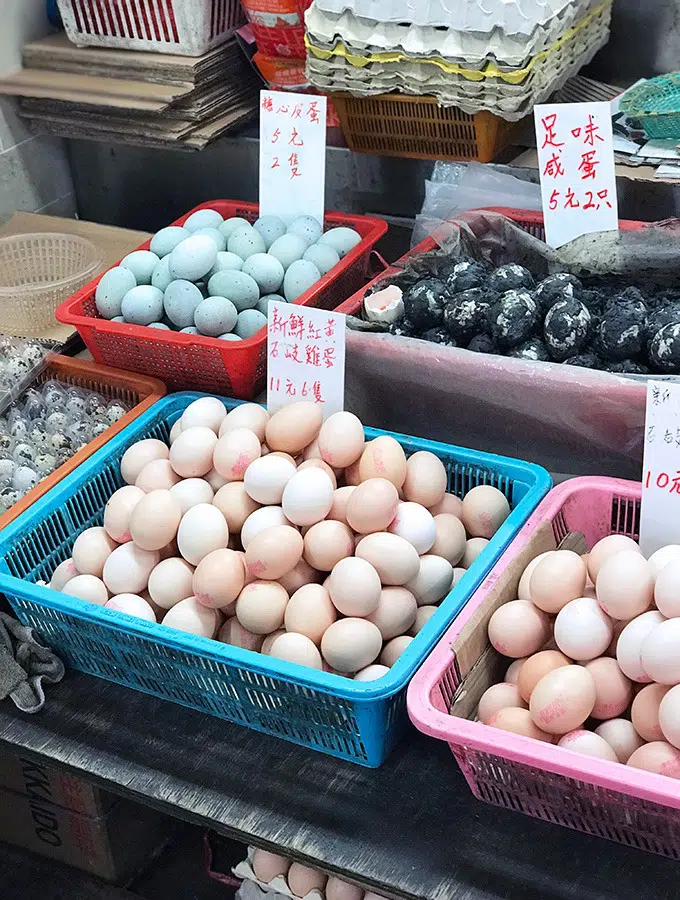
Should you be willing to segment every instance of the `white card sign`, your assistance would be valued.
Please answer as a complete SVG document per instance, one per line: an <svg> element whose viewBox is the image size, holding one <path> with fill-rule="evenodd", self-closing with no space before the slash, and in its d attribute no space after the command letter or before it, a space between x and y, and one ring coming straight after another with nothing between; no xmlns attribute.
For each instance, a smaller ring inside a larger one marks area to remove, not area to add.
<svg viewBox="0 0 680 900"><path fill-rule="evenodd" d="M534 109L543 210L547 244L556 248L584 234L618 229L618 213L611 116L609 102L538 105Z"/></svg>
<svg viewBox="0 0 680 900"><path fill-rule="evenodd" d="M275 215L288 222L301 215L310 215L323 224L324 209L327 97L322 96L262 90L260 98L260 140L259 207L260 215Z"/></svg>
<svg viewBox="0 0 680 900"><path fill-rule="evenodd" d="M680 384L649 380L647 384L647 397L642 482L642 499L640 519L640 545L644 556L648 557L661 547L669 544L680 543Z"/></svg>
<svg viewBox="0 0 680 900"><path fill-rule="evenodd" d="M270 301L268 308L267 408L271 414L288 404L302 400L312 401L323 405L324 418L344 409L345 367L345 315L277 301Z"/></svg>

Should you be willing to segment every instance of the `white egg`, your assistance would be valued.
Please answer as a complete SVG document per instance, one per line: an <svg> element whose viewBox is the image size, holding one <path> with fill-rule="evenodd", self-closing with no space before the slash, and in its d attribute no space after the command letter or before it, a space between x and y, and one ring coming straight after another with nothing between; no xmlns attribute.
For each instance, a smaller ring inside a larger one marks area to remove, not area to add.
<svg viewBox="0 0 680 900"><path fill-rule="evenodd" d="M214 242L210 237L203 235L192 235L175 247L169 257L169 270L173 278L194 281L199 280L208 273L215 263L218 251Z"/></svg>
<svg viewBox="0 0 680 900"><path fill-rule="evenodd" d="M217 434L223 421L226 417L227 411L222 401L215 397L206 396L194 401L186 407L180 419L180 431L192 427L200 426L209 428Z"/></svg>
<svg viewBox="0 0 680 900"><path fill-rule="evenodd" d="M414 546L419 555L426 553L432 548L436 537L436 526L434 518L426 508L415 502L400 502L397 507L397 513L387 530L402 537Z"/></svg>
<svg viewBox="0 0 680 900"><path fill-rule="evenodd" d="M213 638L220 621L219 611L203 606L192 596L177 603L166 613L163 619L164 625L198 636Z"/></svg>
<svg viewBox="0 0 680 900"><path fill-rule="evenodd" d="M120 265L131 270L135 277L137 285L149 285L155 268L159 261L159 257L150 250L138 250L130 253L122 259Z"/></svg>
<svg viewBox="0 0 680 900"><path fill-rule="evenodd" d="M296 473L296 467L286 458L269 454L254 461L248 466L244 478L244 483L247 494L258 503L267 504L280 504L282 499L284 490L289 481Z"/></svg>
<svg viewBox="0 0 680 900"><path fill-rule="evenodd" d="M298 471L286 484L282 498L282 506L284 513L289 520L299 526L315 524L325 518L332 507L334 486L326 472L319 468L314 467Z"/></svg>
<svg viewBox="0 0 680 900"><path fill-rule="evenodd" d="M449 562L441 557L433 555L425 555L420 558L420 567L417 575L404 586L415 596L419 606L428 605L436 605L450 592L453 580L453 568Z"/></svg>
<svg viewBox="0 0 680 900"><path fill-rule="evenodd" d="M192 507L182 517L177 534L177 543L180 554L186 561L195 566L206 556L214 550L227 548L229 533L227 524L221 512L213 504L203 503Z"/></svg>

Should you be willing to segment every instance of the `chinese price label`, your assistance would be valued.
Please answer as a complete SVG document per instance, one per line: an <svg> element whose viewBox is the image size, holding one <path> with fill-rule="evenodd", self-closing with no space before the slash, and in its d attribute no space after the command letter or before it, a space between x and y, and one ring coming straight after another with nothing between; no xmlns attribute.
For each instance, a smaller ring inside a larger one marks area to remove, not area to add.
<svg viewBox="0 0 680 900"><path fill-rule="evenodd" d="M640 520L640 544L643 554L648 557L662 546L680 542L680 384L649 380L647 384L647 396L642 480L642 496Z"/></svg>
<svg viewBox="0 0 680 900"><path fill-rule="evenodd" d="M288 223L300 215L310 215L323 224L324 206L327 97L283 92L262 91L260 97L260 215L276 215Z"/></svg>
<svg viewBox="0 0 680 900"><path fill-rule="evenodd" d="M618 229L618 214L610 105L605 102L539 105L534 110L543 210L547 244L553 247L559 247L583 234Z"/></svg>
<svg viewBox="0 0 680 900"><path fill-rule="evenodd" d="M268 311L267 408L271 414L288 404L302 400L315 402L323 405L324 418L344 409L345 365L345 315L276 301L270 301Z"/></svg>

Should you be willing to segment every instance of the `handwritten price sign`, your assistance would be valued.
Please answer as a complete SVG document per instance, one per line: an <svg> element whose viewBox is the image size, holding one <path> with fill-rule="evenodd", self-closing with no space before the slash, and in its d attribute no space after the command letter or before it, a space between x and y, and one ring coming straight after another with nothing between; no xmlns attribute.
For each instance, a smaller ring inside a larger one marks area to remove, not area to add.
<svg viewBox="0 0 680 900"><path fill-rule="evenodd" d="M618 214L610 107L608 103L575 103L536 106L534 110L543 208L547 243L553 247L559 247L583 234L618 229Z"/></svg>
<svg viewBox="0 0 680 900"><path fill-rule="evenodd" d="M644 444L641 515L640 520L640 543L643 554L647 557L661 547L673 543L680 543L680 384L679 383L647 381L647 399Z"/></svg>
<svg viewBox="0 0 680 900"><path fill-rule="evenodd" d="M262 91L260 99L260 215L275 215L288 222L301 215L311 215L323 224L324 208L326 130L326 97L293 93Z"/></svg>
<svg viewBox="0 0 680 900"><path fill-rule="evenodd" d="M323 405L324 418L344 409L345 357L345 315L274 301L270 301L268 309L268 390L267 407L271 414L289 403L306 399Z"/></svg>

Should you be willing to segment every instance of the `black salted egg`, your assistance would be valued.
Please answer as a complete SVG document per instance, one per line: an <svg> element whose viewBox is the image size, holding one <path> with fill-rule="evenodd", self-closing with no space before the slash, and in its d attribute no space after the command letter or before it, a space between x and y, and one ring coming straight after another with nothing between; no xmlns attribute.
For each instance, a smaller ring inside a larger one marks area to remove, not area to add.
<svg viewBox="0 0 680 900"><path fill-rule="evenodd" d="M416 330L423 331L442 325L444 307L448 299L446 285L441 280L434 278L425 278L409 288L405 293L403 298L407 316Z"/></svg>
<svg viewBox="0 0 680 900"><path fill-rule="evenodd" d="M489 274L490 268L487 264L472 260L462 260L453 264L447 265L441 272L441 277L445 279L450 294L458 293L482 286Z"/></svg>
<svg viewBox="0 0 680 900"><path fill-rule="evenodd" d="M436 343L445 344L449 346L456 346L456 342L450 335L446 329L442 327L438 327L427 330L421 334L421 339Z"/></svg>
<svg viewBox="0 0 680 900"><path fill-rule="evenodd" d="M534 361L550 361L551 359L546 346L539 338L532 338L509 351L507 355L510 357Z"/></svg>
<svg viewBox="0 0 680 900"><path fill-rule="evenodd" d="M652 340L649 352L653 365L664 373L680 373L680 323L666 325L659 330Z"/></svg>
<svg viewBox="0 0 680 900"><path fill-rule="evenodd" d="M680 324L680 303L672 302L658 307L648 315L647 332L648 342L651 342L658 331L667 324Z"/></svg>
<svg viewBox="0 0 680 900"><path fill-rule="evenodd" d="M460 343L466 343L475 335L488 330L487 313L492 303L496 300L497 296L483 289L477 288L471 288L454 296L448 301L444 310L444 325L455 340Z"/></svg>
<svg viewBox="0 0 680 900"><path fill-rule="evenodd" d="M611 364L606 367L606 371L619 374L631 374L644 375L649 374L649 368L633 360L625 360L621 362Z"/></svg>
<svg viewBox="0 0 680 900"><path fill-rule="evenodd" d="M529 271L521 265L510 263L497 268L488 278L486 282L486 287L490 290L495 291L499 293L526 288L530 289L534 287L534 281L533 277Z"/></svg>
<svg viewBox="0 0 680 900"><path fill-rule="evenodd" d="M488 311L488 320L492 336L500 348L509 349L523 343L534 334L539 320L539 312L538 307L531 294L524 290L510 290L505 293L499 299Z"/></svg>
<svg viewBox="0 0 680 900"><path fill-rule="evenodd" d="M575 355L565 360L563 364L567 365L593 369L599 369L603 366L600 359L595 353L588 351Z"/></svg>
<svg viewBox="0 0 680 900"><path fill-rule="evenodd" d="M488 334L482 333L473 337L468 344L466 349L476 352L486 354L496 354L498 350L492 338Z"/></svg>
<svg viewBox="0 0 680 900"><path fill-rule="evenodd" d="M553 304L546 314L544 322L544 339L551 356L556 361L561 362L577 354L587 342L590 335L592 322L588 309L576 298L572 297L567 299L560 300Z"/></svg>
<svg viewBox="0 0 680 900"><path fill-rule="evenodd" d="M620 294L608 301L598 329L598 340L601 356L608 362L616 362L639 357L645 346L645 340L647 333L647 311L644 302L633 298L629 299Z"/></svg>
<svg viewBox="0 0 680 900"><path fill-rule="evenodd" d="M574 276L568 273L557 273L542 280L537 286L534 292L534 297L541 309L545 312L556 302L575 296L574 291L575 288L581 288L581 282Z"/></svg>

